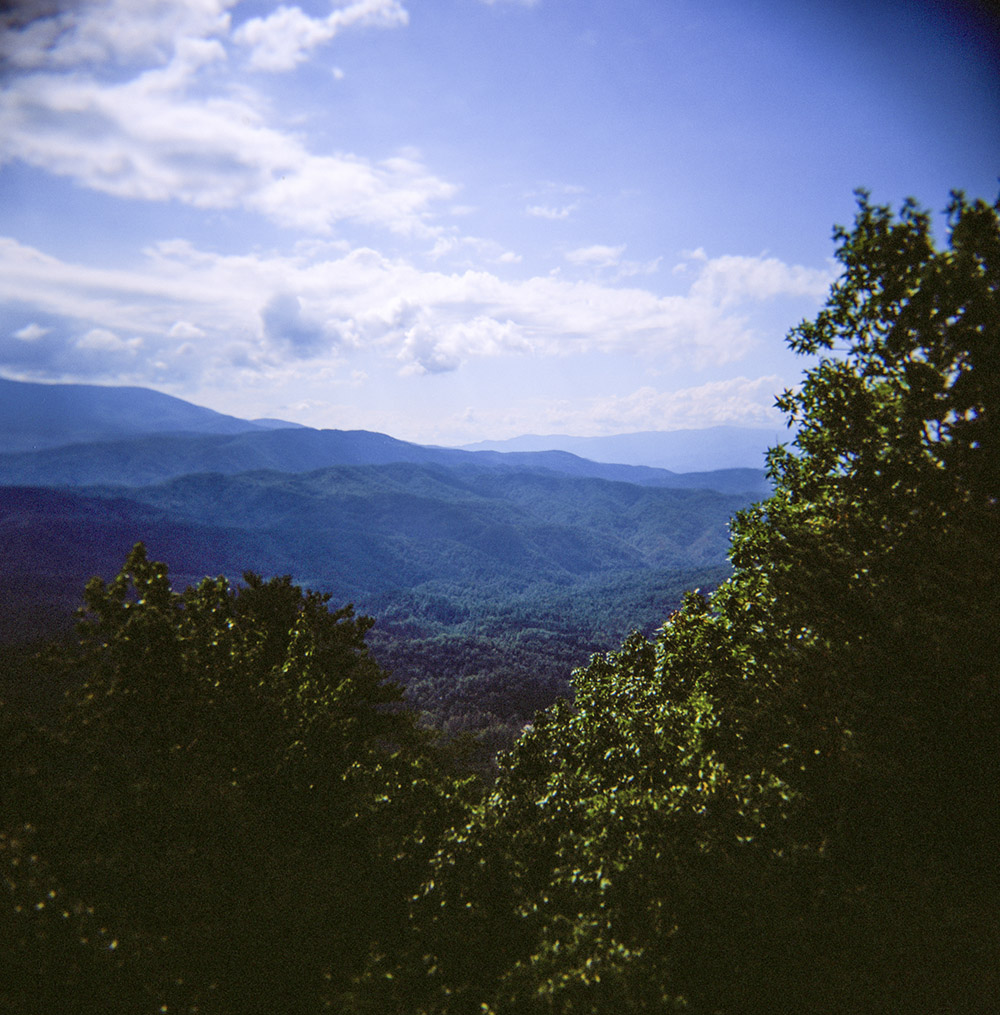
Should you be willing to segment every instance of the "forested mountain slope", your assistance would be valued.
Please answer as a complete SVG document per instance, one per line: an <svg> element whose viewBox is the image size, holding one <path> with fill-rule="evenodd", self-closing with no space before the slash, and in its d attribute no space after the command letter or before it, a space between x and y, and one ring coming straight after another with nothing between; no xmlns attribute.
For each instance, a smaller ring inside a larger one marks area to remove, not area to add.
<svg viewBox="0 0 1000 1015"><path fill-rule="evenodd" d="M67 554L97 519L106 529L116 516L121 522L121 540L145 525L151 545L160 549L157 528L166 520L176 531L203 532L200 573L233 573L232 561L238 546L248 561L282 562L285 571L304 583L356 601L433 581L520 591L540 582L566 583L598 573L645 569L671 569L718 565L726 558L729 517L748 500L707 491L675 490L569 477L550 472L404 465L346 466L300 474L260 472L235 475L197 474L146 487L109 487L47 492L29 488L2 488L8 559L29 560L33 538L42 546L64 546ZM110 549L104 572L120 557L121 541ZM39 552L39 560L59 561L52 551ZM174 539L167 529L163 535L165 551ZM101 501L110 509L102 520Z"/></svg>
<svg viewBox="0 0 1000 1015"><path fill-rule="evenodd" d="M395 464L338 467L298 474L279 472L187 475L149 486L57 489L0 487L0 591L11 605L0 621L0 638L16 641L67 627L78 589L94 574L110 577L135 543L143 540L152 556L172 562L175 581L184 585L212 573L238 582L245 570L284 575L378 617L374 643L380 659L409 688L411 700L454 730L493 727L495 736L509 737L540 707L566 691L569 670L616 643L635 625L649 631L692 585L715 584L724 577L729 518L750 498L567 476L546 470Z"/></svg>
<svg viewBox="0 0 1000 1015"><path fill-rule="evenodd" d="M79 384L40 384L0 378L0 450L6 452L29 451L50 447L161 432L187 431L231 434L261 429L257 424L212 411L150 389L135 387L115 387Z"/></svg>
<svg viewBox="0 0 1000 1015"><path fill-rule="evenodd" d="M207 572L239 580L245 570L287 575L380 617L374 640L380 658L407 684L411 699L450 728L493 729L493 743L507 742L534 710L567 689L569 671L637 626L648 632L691 584L712 585L722 578L731 512L770 491L762 471L747 468L681 475L654 468L592 462L563 451L501 454L422 446L373 432L325 430L240 421L143 389L6 383L13 397L0 430L0 447L58 445L0 455L0 590L11 604L0 619L0 639L19 641L66 627L78 589L92 574L111 576L135 542L144 541L153 556L171 561L176 582L196 582Z"/></svg>

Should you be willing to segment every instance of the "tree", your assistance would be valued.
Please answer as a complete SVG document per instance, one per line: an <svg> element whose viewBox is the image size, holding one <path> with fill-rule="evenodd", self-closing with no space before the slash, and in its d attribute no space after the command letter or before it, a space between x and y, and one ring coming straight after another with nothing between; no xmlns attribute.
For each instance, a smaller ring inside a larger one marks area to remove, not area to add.
<svg viewBox="0 0 1000 1015"><path fill-rule="evenodd" d="M1 989L8 1011L52 1011L77 1006L81 987L96 1011L313 1012L342 992L370 947L393 940L437 837L463 810L461 783L446 774L442 758L365 648L370 619L356 617L350 607L331 612L325 596L303 591L285 577L265 581L250 573L238 589L219 577L179 593L171 589L165 565L149 561L140 543L114 581L88 584L76 644L62 656L62 666L79 677L59 720L47 730L12 727L4 849L11 863L15 912L5 927L14 971Z"/></svg>
<svg viewBox="0 0 1000 1015"><path fill-rule="evenodd" d="M995 942L1000 635L1000 207L954 195L948 210L949 246L939 252L930 238L930 216L908 200L897 217L859 192L855 227L835 232L843 272L818 318L791 331L791 348L816 359L800 387L778 399L798 436L768 458L775 494L733 521L732 576L708 599L693 593L650 642L637 635L574 674L575 699L540 714L504 763L494 792L470 822L447 836L412 913L411 935L402 952L369 965L371 1009L450 1013L657 1012L988 1010L1000 987L990 941Z"/></svg>
<svg viewBox="0 0 1000 1015"><path fill-rule="evenodd" d="M916 821L904 838L913 845L943 834L941 843L982 825L995 768L989 764L996 712L1000 567L1000 237L996 208L955 194L948 209L951 246L939 253L930 240L930 217L909 201L897 219L861 192L854 231L837 230L844 271L819 317L793 330L789 343L800 353L822 355L798 392L785 392L778 404L799 427L796 451L778 450L770 458L777 496L743 518L735 535L733 560L741 574L767 573L770 617L811 648L812 695L834 696L839 714L855 728L853 756L866 758L864 780L873 794L858 847L866 851L875 844L868 832L884 824L885 808L898 810L900 785L908 784L903 813ZM850 789L852 813L860 814L856 782ZM871 781L876 771L884 772L881 791Z"/></svg>

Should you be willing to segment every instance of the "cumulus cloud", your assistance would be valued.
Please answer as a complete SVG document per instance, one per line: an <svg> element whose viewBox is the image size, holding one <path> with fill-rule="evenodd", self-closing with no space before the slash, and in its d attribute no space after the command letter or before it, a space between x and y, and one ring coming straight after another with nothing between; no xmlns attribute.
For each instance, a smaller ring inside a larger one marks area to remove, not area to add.
<svg viewBox="0 0 1000 1015"><path fill-rule="evenodd" d="M266 17L255 17L244 23L233 35L234 41L250 49L249 64L252 69L268 71L284 71L292 69L307 58L311 50L330 40L344 28L355 25L363 26L392 27L408 23L408 15L399 0L355 0L337 8L324 18L310 17L298 7L281 6Z"/></svg>
<svg viewBox="0 0 1000 1015"><path fill-rule="evenodd" d="M715 280L734 276L707 258L685 294L663 296L637 286L621 286L594 279L573 281L550 275L511 280L485 270L450 271L426 270L403 258L391 258L368 247L349 250L322 244L286 255L257 253L223 255L202 250L185 241L163 242L147 249L140 264L129 270L98 268L65 262L10 239L0 239L0 299L23 305L23 316L7 331L54 327L53 321L71 322L59 332L81 336L96 328L120 337L118 351L142 362L169 364L183 360L184 370L222 374L235 363L243 371L261 373L309 357L309 371L364 353L412 373L453 371L468 359L517 355L560 357L597 352L641 357L662 367L735 363L753 348L754 338L742 306L770 296L812 292L811 275L766 261L759 274L747 258L733 285L719 287ZM55 336L46 334L38 343L13 340L22 350L31 343L60 356Z"/></svg>
<svg viewBox="0 0 1000 1015"><path fill-rule="evenodd" d="M531 344L520 327L510 320L501 322L490 316L479 315L467 320L455 320L439 328L431 324L428 315L421 314L419 323L406 329L398 357L404 364L403 373L441 373L456 370L463 361L473 356L484 357L528 351Z"/></svg>
<svg viewBox="0 0 1000 1015"><path fill-rule="evenodd" d="M319 353L330 341L322 325L303 314L301 302L297 296L290 292L281 292L273 295L260 312L264 334L269 341L276 345L288 348L294 355L305 358Z"/></svg>
<svg viewBox="0 0 1000 1015"><path fill-rule="evenodd" d="M398 357L406 364L403 369L404 373L426 373L433 374L450 372L457 369L461 361L455 351L448 348L446 343L437 340L428 328L408 330Z"/></svg>
<svg viewBox="0 0 1000 1015"><path fill-rule="evenodd" d="M0 93L0 163L18 160L123 200L178 201L202 209L245 208L284 226L324 235L343 221L379 226L406 235L433 235L428 219L436 202L452 197L457 188L428 171L414 152L376 161L352 153L311 151L303 137L268 123L266 102L231 74L229 60L231 0L188 0L172 4L138 4L125 0L93 1L56 16L6 29L0 43L15 70ZM269 19L248 21L237 30L236 38L252 43L251 53L275 63L297 37L295 53L305 53L308 33L295 35L294 28L313 21L296 8L280 7ZM386 25L405 22L405 12L395 0L355 0L319 21L333 34L350 25Z"/></svg>

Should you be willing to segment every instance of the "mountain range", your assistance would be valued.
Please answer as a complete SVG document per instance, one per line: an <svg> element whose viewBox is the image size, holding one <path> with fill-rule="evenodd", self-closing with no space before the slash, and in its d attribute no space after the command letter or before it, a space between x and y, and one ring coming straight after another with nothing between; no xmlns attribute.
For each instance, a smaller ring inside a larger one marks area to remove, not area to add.
<svg viewBox="0 0 1000 1015"><path fill-rule="evenodd" d="M421 445L368 431L318 430L279 420L240 420L149 389L104 387L89 385L50 385L0 380L0 485L75 486L94 484L142 485L197 472L216 472L229 475L261 469L300 472L340 465L378 465L402 462L449 465L472 464L503 468L548 469L562 474L657 486L765 496L770 492L760 467L731 467L679 473L641 463L636 443L627 462L606 458L596 461L562 449L533 450L460 449ZM706 448L702 461L719 462L724 441L716 430L689 431L688 443ZM732 430L731 440L742 447L761 446L764 432ZM754 457L744 450L729 460L750 460ZM644 438L650 449L654 435L624 435ZM668 432L658 436L677 444Z"/></svg>
<svg viewBox="0 0 1000 1015"><path fill-rule="evenodd" d="M618 644L632 626L657 627L689 586L715 583L725 575L730 520L735 511L769 494L763 471L746 467L682 474L642 464L592 461L566 450L475 450L425 446L366 431L318 430L274 420L239 420L145 389L0 382L0 576L0 640L16 641L64 627L90 576L112 577L135 542L143 541L152 557L166 561L179 587L219 573L239 582L245 571L284 575L377 617L373 645L421 706L464 727L501 729L508 738L540 700L565 688L569 672L592 652ZM472 701L493 701L487 713Z"/></svg>
<svg viewBox="0 0 1000 1015"><path fill-rule="evenodd" d="M784 438L774 429L722 426L672 431L656 431L595 437L529 435L498 441L484 441L458 448L419 445L364 431L318 430L280 419L243 420L150 389L70 384L42 384L0 379L0 454L30 453L61 447L98 443L107 444L144 437L241 436L242 440L215 443L217 461L237 461L252 447L260 448L259 458L245 462L250 468L282 463L291 448L298 470L335 464L463 460L462 452L512 455L559 452L594 463L626 465L683 473L704 473L738 469L763 470L763 453ZM262 440L262 434L282 430L299 432L297 438ZM10 476L18 463L6 458L0 466L0 475ZM561 471L580 470L564 457ZM638 474L619 474L615 477L638 482ZM345 436L351 434L357 446L348 451ZM166 442L155 448L156 453L170 453ZM182 454L202 453L190 443ZM527 464L524 458L507 457L510 463ZM125 447L109 454L127 453ZM305 435L338 435L320 438Z"/></svg>

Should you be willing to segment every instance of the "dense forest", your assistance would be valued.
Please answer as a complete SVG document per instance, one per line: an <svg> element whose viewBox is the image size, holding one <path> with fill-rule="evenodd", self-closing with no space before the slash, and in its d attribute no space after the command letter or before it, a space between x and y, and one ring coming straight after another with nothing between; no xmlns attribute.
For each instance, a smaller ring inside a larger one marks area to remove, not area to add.
<svg viewBox="0 0 1000 1015"><path fill-rule="evenodd" d="M345 457L363 461L298 472L257 470L235 474L206 472L200 435L172 436L56 448L62 463L79 454L84 475L105 477L100 486L0 486L0 596L15 605L0 617L0 643L7 642L0 664L0 696L40 697L38 681L18 663L28 654L25 641L69 629L80 590L90 576L112 577L135 542L142 541L151 557L170 562L172 581L181 588L210 573L238 584L245 570L294 576L296 582L379 619L369 642L379 663L405 685L408 700L433 726L481 734L484 761L499 747L507 748L534 712L567 692L571 669L621 641L634 626L650 634L690 587L715 585L725 576L730 517L755 498L750 489L736 495L705 487L731 483L733 471L680 475L661 470L597 465L565 454L554 464L547 455L495 456L430 449L438 457L423 462L423 448L372 434L299 430L281 448L302 453L301 464ZM185 473L142 486L125 485L128 469L117 470L109 446L135 466L164 440L194 448ZM49 452L13 456L23 462L51 462ZM630 480L578 474L592 467ZM391 455L412 455L416 461L379 461ZM0 462L0 483L12 479ZM273 435L249 432L247 439Z"/></svg>
<svg viewBox="0 0 1000 1015"><path fill-rule="evenodd" d="M468 741L427 728L375 656L378 626L285 578L207 578L180 591L140 544L115 578L87 584L75 638L54 642L34 663L37 679L69 690L57 710L4 706L0 1009L16 1013L392 1013L474 1015L609 1013L993 1012L1000 990L1000 796L1000 207L953 195L946 246L934 246L930 215L910 201L896 214L860 193L854 225L834 233L842 273L817 317L794 328L787 341L809 361L802 385L778 398L797 436L768 456L773 495L734 516L727 573L646 628L647 598L634 596L638 629L573 672L569 694L535 714L492 774L481 774ZM518 669L518 644L533 637L530 594L482 631L450 600L391 603L386 620L415 639L392 668L415 667L433 688L437 633L509 655L512 681L535 676ZM446 688L453 731L460 729L463 689ZM615 596L611 573L595 577L594 596Z"/></svg>

